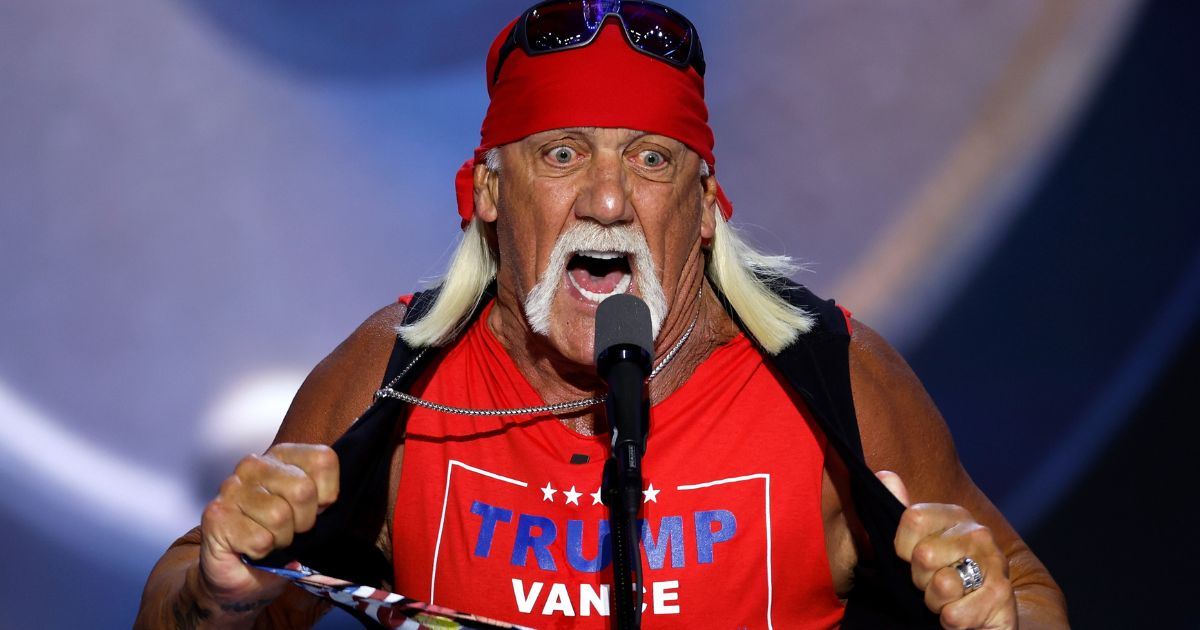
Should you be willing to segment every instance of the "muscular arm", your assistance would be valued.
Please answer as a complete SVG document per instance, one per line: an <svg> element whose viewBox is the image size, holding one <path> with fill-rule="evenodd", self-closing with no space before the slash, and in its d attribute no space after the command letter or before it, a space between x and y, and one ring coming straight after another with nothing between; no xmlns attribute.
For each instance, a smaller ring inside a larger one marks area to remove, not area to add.
<svg viewBox="0 0 1200 630"><path fill-rule="evenodd" d="M327 604L290 585L273 601L250 601L237 604L217 604L208 591L199 568L202 535L199 526L173 543L151 572L144 590L135 629L231 628L310 628L328 608ZM299 390L283 421L275 439L276 444L285 442L331 444L371 402L387 364L395 336L395 327L403 317L404 305L388 305L374 314L312 371Z"/></svg>
<svg viewBox="0 0 1200 630"><path fill-rule="evenodd" d="M914 503L926 502L956 504L965 507L977 521L990 529L996 542L1009 560L1010 578L1017 600L1021 626L1027 628L1066 626L1066 606L1063 594L1046 569L1000 512L973 482L959 461L951 435L941 415L914 373L896 351L873 330L855 320L850 352L851 381L866 460L872 470L892 470L903 479Z"/></svg>

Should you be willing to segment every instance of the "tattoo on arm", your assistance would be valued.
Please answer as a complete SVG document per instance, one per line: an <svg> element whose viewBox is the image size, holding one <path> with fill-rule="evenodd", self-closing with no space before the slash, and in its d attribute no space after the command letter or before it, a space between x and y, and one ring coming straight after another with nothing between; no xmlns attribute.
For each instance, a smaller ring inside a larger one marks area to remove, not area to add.
<svg viewBox="0 0 1200 630"><path fill-rule="evenodd" d="M202 621L208 619L211 615L211 611L200 607L196 601L190 599L186 602L180 601L175 604L172 610L175 626L179 630L193 630L197 629Z"/></svg>
<svg viewBox="0 0 1200 630"><path fill-rule="evenodd" d="M266 606L270 604L273 600L269 599L263 599L251 602L235 602L226 604L224 603L220 605L223 612L242 613L251 612Z"/></svg>
<svg viewBox="0 0 1200 630"><path fill-rule="evenodd" d="M208 620L214 612L201 606L194 600L188 600L175 603L172 611L175 627L179 630L197 630L203 621ZM222 612L235 614L242 614L256 611L270 604L272 599L263 599L258 601L225 603L219 604Z"/></svg>

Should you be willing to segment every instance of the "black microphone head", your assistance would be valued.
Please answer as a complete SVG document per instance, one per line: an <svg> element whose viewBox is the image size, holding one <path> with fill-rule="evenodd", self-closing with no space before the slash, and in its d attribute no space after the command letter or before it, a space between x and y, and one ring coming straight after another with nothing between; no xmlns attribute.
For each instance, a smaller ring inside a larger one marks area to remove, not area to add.
<svg viewBox="0 0 1200 630"><path fill-rule="evenodd" d="M653 358L653 343L651 317L647 305L639 298L633 295L624 293L609 297L602 301L597 309L595 327L594 357L598 363L601 353L612 347L625 344L634 345L644 350L649 357Z"/></svg>

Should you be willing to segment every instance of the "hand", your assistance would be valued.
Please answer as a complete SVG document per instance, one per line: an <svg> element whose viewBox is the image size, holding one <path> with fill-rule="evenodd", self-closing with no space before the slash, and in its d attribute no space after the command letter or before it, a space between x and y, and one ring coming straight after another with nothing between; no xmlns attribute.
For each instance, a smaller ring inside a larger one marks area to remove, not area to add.
<svg viewBox="0 0 1200 630"><path fill-rule="evenodd" d="M339 487L339 467L336 453L326 445L280 444L273 447L264 455L250 455L240 461L231 476L222 483L218 496L205 507L201 523L200 576L206 591L228 612L248 611L268 603L280 594L287 581L283 578L247 567L241 560L242 553L253 559L262 558L273 550L289 546L295 534L309 530L314 526L317 515L336 500Z"/></svg>
<svg viewBox="0 0 1200 630"><path fill-rule="evenodd" d="M930 610L939 614L942 625L947 628L1011 629L1017 627L1016 599L1009 578L1009 562L996 543L990 530L974 520L970 512L958 505L925 503L910 506L907 489L898 475L889 471L881 471L875 474L907 508L902 516L895 540L896 553L911 564L913 581L925 594L925 603ZM962 579L954 567L964 556L973 559L982 569L984 580L982 587L970 593L965 593Z"/></svg>

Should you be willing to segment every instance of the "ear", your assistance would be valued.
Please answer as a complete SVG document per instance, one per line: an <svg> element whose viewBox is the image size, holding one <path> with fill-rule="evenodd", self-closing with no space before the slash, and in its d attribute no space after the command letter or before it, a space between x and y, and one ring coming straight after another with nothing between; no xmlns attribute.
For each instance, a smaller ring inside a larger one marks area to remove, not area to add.
<svg viewBox="0 0 1200 630"><path fill-rule="evenodd" d="M715 231L716 213L721 211L719 205L717 192L718 186L715 175L711 175L702 178L702 195L701 238L706 243L710 243Z"/></svg>
<svg viewBox="0 0 1200 630"><path fill-rule="evenodd" d="M498 187L499 179L496 173L489 170L485 164L476 164L474 171L474 199L475 213L482 221L490 223L496 221L498 214L497 202L498 198Z"/></svg>

